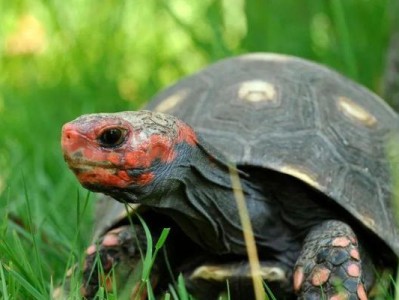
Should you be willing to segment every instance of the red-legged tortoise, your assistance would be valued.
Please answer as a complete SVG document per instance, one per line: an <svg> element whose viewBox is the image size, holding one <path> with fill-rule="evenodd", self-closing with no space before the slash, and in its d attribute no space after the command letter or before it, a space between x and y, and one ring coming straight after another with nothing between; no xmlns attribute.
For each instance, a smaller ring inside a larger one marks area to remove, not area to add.
<svg viewBox="0 0 399 300"><path fill-rule="evenodd" d="M92 191L104 193L121 202L140 204L156 237L161 227L171 227L170 252L173 267L185 274L202 273L202 284L188 282L189 289L201 299L211 299L224 289L225 283L214 293L217 270L224 274L218 280L245 276L247 272L246 249L228 167L234 165L238 172L252 224L261 265L279 275L273 289L281 298L316 299L365 299L374 281L376 266L395 266L399 248L398 229L394 212L394 192L391 170L395 157L389 159L388 150L398 140L399 116L380 98L365 88L321 65L290 56L258 53L229 58L216 63L193 75L179 81L157 95L143 111L83 115L63 126L62 143L65 160L83 186ZM106 233L97 249L102 250L104 263L113 266L125 254L138 257L136 241L131 238L131 225ZM97 280L86 280L86 296L92 296L99 285ZM115 227L117 215L123 211L120 205L116 213L109 213L110 221ZM94 245L89 250L88 262L92 262L96 251ZM209 268L203 273L207 263L220 264L218 268ZM233 298L247 299L238 291ZM162 262L154 273L162 274ZM158 275L158 282L163 280L163 275ZM195 276L186 276L191 282Z"/></svg>

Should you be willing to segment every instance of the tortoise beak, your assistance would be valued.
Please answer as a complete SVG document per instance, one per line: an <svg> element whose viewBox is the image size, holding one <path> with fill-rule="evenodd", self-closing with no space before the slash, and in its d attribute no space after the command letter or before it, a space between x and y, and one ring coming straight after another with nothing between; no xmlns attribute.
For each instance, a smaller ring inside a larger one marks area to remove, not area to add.
<svg viewBox="0 0 399 300"><path fill-rule="evenodd" d="M82 149L87 143L86 139L79 131L76 127L76 126L70 123L68 123L63 126L62 131L61 140L61 144L64 155L64 157L68 157L71 158L75 155L74 154L79 152L78 150Z"/></svg>

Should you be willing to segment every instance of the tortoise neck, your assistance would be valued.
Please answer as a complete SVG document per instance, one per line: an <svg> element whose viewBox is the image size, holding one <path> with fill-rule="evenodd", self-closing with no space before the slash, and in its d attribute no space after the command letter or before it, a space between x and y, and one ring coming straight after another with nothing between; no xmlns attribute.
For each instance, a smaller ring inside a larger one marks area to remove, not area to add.
<svg viewBox="0 0 399 300"><path fill-rule="evenodd" d="M160 200L155 204L156 208L161 208L160 212L166 213L175 220L191 239L207 249L220 254L230 252L242 252L241 245L232 245L230 236L241 236L241 226L232 187L229 170L229 162L223 155L204 142L199 141L196 148L182 149L182 157L177 163L170 175L167 185L171 186L178 182L178 188L172 193L162 195ZM242 178L243 193L251 198L254 194L248 181ZM240 176L245 174L239 171Z"/></svg>

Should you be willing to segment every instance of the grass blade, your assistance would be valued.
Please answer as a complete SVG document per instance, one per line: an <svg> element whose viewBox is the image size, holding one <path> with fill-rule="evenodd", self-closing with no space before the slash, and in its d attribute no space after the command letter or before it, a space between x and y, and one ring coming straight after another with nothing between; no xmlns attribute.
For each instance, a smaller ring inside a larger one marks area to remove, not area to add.
<svg viewBox="0 0 399 300"><path fill-rule="evenodd" d="M8 273L13 276L28 293L35 299L42 300L46 299L46 297L37 289L22 276L17 272L12 269L8 269ZM8 267L4 266L6 269L7 271L7 268Z"/></svg>
<svg viewBox="0 0 399 300"><path fill-rule="evenodd" d="M149 278L152 265L153 249L153 245L152 236L150 231L144 220L138 215L137 216L141 223L145 232L147 241L147 247L145 256L143 262L143 269L142 280L143 282L147 282Z"/></svg>
<svg viewBox="0 0 399 300"><path fill-rule="evenodd" d="M5 277L3 266L3 265L0 261L0 275L2 291L2 296L4 300L9 300L8 293L9 295L8 290Z"/></svg>
<svg viewBox="0 0 399 300"><path fill-rule="evenodd" d="M332 13L336 26L336 27L341 44L344 60L349 76L355 79L358 79L358 73L356 59L354 52L352 48L352 40L350 36L347 23L345 19L345 13L342 4L341 0L330 0Z"/></svg>
<svg viewBox="0 0 399 300"><path fill-rule="evenodd" d="M234 195L237 205L239 215L243 230L244 238L246 246L251 272L254 287L254 291L256 300L260 300L269 299L263 288L263 282L261 276L259 259L258 255L251 222L247 208L245 198L242 190L239 176L237 170L234 166L229 166L229 171L233 189Z"/></svg>

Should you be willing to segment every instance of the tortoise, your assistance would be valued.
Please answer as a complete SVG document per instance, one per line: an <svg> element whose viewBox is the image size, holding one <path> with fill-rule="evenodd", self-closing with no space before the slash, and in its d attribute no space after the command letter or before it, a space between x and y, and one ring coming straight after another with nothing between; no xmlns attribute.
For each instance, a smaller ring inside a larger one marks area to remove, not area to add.
<svg viewBox="0 0 399 300"><path fill-rule="evenodd" d="M231 167L237 171L250 216L261 265L277 274L273 291L282 298L315 299L365 299L375 281L375 268L396 266L399 250L398 228L394 214L394 192L388 148L399 136L399 116L377 95L328 68L304 59L279 54L253 53L225 59L179 81L158 94L142 111L91 114L82 116L64 125L62 135L62 146L65 160L85 188L108 195L122 203L140 204L157 236L160 227L171 227L170 254L173 258L173 267L188 274L202 274L202 283L189 285L200 299L212 299L220 270L226 271L222 279L239 278L238 282L248 275L246 249L230 176ZM109 267L127 253L132 257L137 245L130 233L130 226L122 226L107 233L110 227L101 225L103 236L97 250L103 253L103 263ZM124 208L117 202L108 202L114 209L107 214L113 229L121 225L116 220ZM85 293L89 298L98 286L98 281L87 280ZM88 265L92 264L97 249L92 245L88 250ZM237 292L236 298L249 299ZM157 274L162 274L160 262Z"/></svg>

